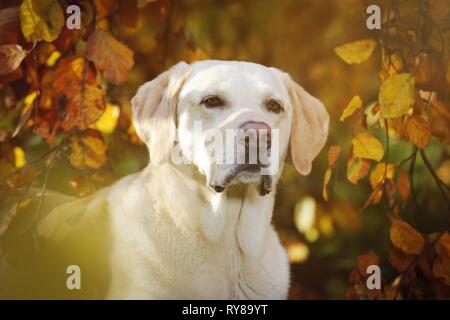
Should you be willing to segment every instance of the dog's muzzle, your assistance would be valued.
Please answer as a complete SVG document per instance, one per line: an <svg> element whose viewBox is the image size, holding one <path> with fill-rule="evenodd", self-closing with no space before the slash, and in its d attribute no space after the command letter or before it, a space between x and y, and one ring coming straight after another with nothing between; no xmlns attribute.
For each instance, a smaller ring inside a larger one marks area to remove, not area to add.
<svg viewBox="0 0 450 320"><path fill-rule="evenodd" d="M209 185L215 192L219 193L223 192L232 181L242 173L257 174L262 168L269 167L267 162L271 146L271 130L270 126L263 122L247 121L239 126L238 143L241 143L243 147L243 163L238 162L233 168L231 172L227 175L223 185L211 184ZM268 175L261 175L260 188L260 195L266 195L271 191L272 185L272 178ZM262 159L263 155L267 155Z"/></svg>

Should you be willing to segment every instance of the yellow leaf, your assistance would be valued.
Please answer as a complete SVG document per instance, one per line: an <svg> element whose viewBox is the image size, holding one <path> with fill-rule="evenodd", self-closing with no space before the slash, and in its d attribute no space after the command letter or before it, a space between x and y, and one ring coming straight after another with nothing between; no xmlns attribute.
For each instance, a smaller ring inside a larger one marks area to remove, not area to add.
<svg viewBox="0 0 450 320"><path fill-rule="evenodd" d="M44 40L48 42L51 42L57 38L64 24L64 14L57 0L24 0L20 7L20 16L22 33L28 41L39 41Z"/></svg>
<svg viewBox="0 0 450 320"><path fill-rule="evenodd" d="M363 62L368 59L371 55L377 44L375 40L371 39L365 39L342 45L334 49L336 54L348 64L358 64Z"/></svg>
<svg viewBox="0 0 450 320"><path fill-rule="evenodd" d="M416 255L421 253L424 247L425 241L422 235L410 225L407 223L398 219L393 219L390 230L390 238L394 246L402 251L407 254L412 254Z"/></svg>
<svg viewBox="0 0 450 320"><path fill-rule="evenodd" d="M62 54L58 51L56 50L54 51L53 51L46 61L46 65L52 67L60 57L61 55Z"/></svg>
<svg viewBox="0 0 450 320"><path fill-rule="evenodd" d="M17 69L20 65L23 59L26 57L27 53L20 45L10 44L6 45L0 45L0 75L4 75L9 73Z"/></svg>
<svg viewBox="0 0 450 320"><path fill-rule="evenodd" d="M14 147L15 163L16 168L21 168L25 166L26 162L25 152L24 152L22 148L18 147Z"/></svg>
<svg viewBox="0 0 450 320"><path fill-rule="evenodd" d="M379 161L383 158L384 152L382 145L378 139L368 133L361 133L357 135L357 136L353 138L352 142L353 146L353 153L354 157L360 158L371 159Z"/></svg>
<svg viewBox="0 0 450 320"><path fill-rule="evenodd" d="M107 103L106 108L104 112L101 117L97 120L94 126L96 129L103 133L112 133L114 130L116 126L118 118L120 114L120 110L119 106L113 104Z"/></svg>
<svg viewBox="0 0 450 320"><path fill-rule="evenodd" d="M77 168L82 169L87 167L96 169L102 166L107 160L106 155L106 146L101 135L98 131L91 129L86 129L79 137L75 136L71 137L71 151L69 159L72 165Z"/></svg>
<svg viewBox="0 0 450 320"><path fill-rule="evenodd" d="M99 29L90 35L87 41L86 54L89 60L93 61L98 69L101 71L106 80L116 84L121 84L127 79L128 73L134 63L133 58L133 52L127 47L116 39L109 33Z"/></svg>
<svg viewBox="0 0 450 320"><path fill-rule="evenodd" d="M331 173L332 173L330 168L327 168L327 169L325 172L323 180L323 189L322 194L325 201L327 201L329 200L328 195L327 186L329 182L331 177Z"/></svg>
<svg viewBox="0 0 450 320"><path fill-rule="evenodd" d="M362 108L362 101L360 97L358 96L354 96L346 107L343 111L341 117L340 116L340 121L344 121L347 117L351 116L354 112Z"/></svg>
<svg viewBox="0 0 450 320"><path fill-rule="evenodd" d="M407 113L415 103L414 86L414 76L408 73L394 75L385 81L384 81L380 89L379 96L379 100L382 116L386 118L394 118L399 117Z"/></svg>
<svg viewBox="0 0 450 320"><path fill-rule="evenodd" d="M386 173L386 179L392 179L394 175L394 165L390 163L387 164L387 165L383 162L380 163L379 162L371 172L370 177L370 181L372 188L375 188L378 184L382 183L384 177L385 171Z"/></svg>
<svg viewBox="0 0 450 320"><path fill-rule="evenodd" d="M406 132L409 140L419 148L425 148L428 144L430 140L431 136L430 128L426 120L419 116L415 115L408 117L406 124Z"/></svg>
<svg viewBox="0 0 450 320"><path fill-rule="evenodd" d="M359 180L360 180L366 176L369 170L370 162L368 159L356 158L353 157L348 160L347 167L347 179L354 184L357 184Z"/></svg>
<svg viewBox="0 0 450 320"><path fill-rule="evenodd" d="M21 116L22 116L28 112L31 107L32 107L33 103L38 95L38 91L34 91L30 93L24 98L24 106L21 112Z"/></svg>

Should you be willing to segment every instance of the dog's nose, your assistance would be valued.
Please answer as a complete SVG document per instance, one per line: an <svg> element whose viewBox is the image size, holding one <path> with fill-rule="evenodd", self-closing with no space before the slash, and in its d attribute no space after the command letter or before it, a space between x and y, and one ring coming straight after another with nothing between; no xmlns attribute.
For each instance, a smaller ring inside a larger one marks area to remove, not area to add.
<svg viewBox="0 0 450 320"><path fill-rule="evenodd" d="M271 147L271 127L267 124L264 122L248 121L242 124L241 123L240 129L244 131L245 135L246 134L252 131L254 132L252 133L257 135L257 146L261 145L260 144L261 139L265 139L266 141L266 145L268 149ZM246 149L248 149L249 145L248 145L250 140L246 137L245 141Z"/></svg>

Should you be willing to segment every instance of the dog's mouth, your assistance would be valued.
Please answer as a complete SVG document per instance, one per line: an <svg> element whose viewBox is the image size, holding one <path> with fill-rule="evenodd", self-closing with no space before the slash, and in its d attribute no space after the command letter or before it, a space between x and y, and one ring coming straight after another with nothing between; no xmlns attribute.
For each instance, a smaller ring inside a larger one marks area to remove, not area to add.
<svg viewBox="0 0 450 320"><path fill-rule="evenodd" d="M263 196L271 192L272 188L272 176L268 175L264 175L260 174L261 169L267 166L260 164L239 164L234 167L231 171L225 178L223 184L210 184L210 187L217 193L221 193L225 191L228 186L237 182L243 182L239 180L250 177L253 180L257 179L259 184L259 193Z"/></svg>

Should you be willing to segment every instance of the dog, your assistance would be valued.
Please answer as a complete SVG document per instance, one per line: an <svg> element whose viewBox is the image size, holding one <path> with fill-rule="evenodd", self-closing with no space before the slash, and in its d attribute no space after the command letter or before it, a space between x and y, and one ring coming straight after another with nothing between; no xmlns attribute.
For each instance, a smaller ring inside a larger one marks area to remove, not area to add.
<svg viewBox="0 0 450 320"><path fill-rule="evenodd" d="M323 104L291 79L289 75L277 69L249 62L206 60L188 64L182 61L140 87L132 100L133 119L136 132L148 147L150 162L142 171L128 176L87 198L67 200L53 209L36 226L38 237L48 243L56 243L60 251L66 250L60 267L69 261L80 266L84 288L100 273L103 285L102 289L89 287L94 294L88 297L115 299L286 299L289 287L289 265L287 256L271 223L277 185L288 152L297 171L304 176L310 173L313 161L325 144L328 134L329 116ZM208 148L212 143L206 133L212 131L226 136L226 130L252 133L256 138L227 143L227 147L216 148L216 158L210 155ZM250 150L268 149L268 162L248 164ZM222 163L218 159L225 156L231 150L246 159L242 165L234 161ZM102 272L87 271L100 257L106 261ZM258 143L264 136L268 142L264 148ZM43 272L49 266L45 263L37 267ZM279 165L263 173L273 162ZM67 292L64 279L59 289ZM69 243L65 248L60 243Z"/></svg>

